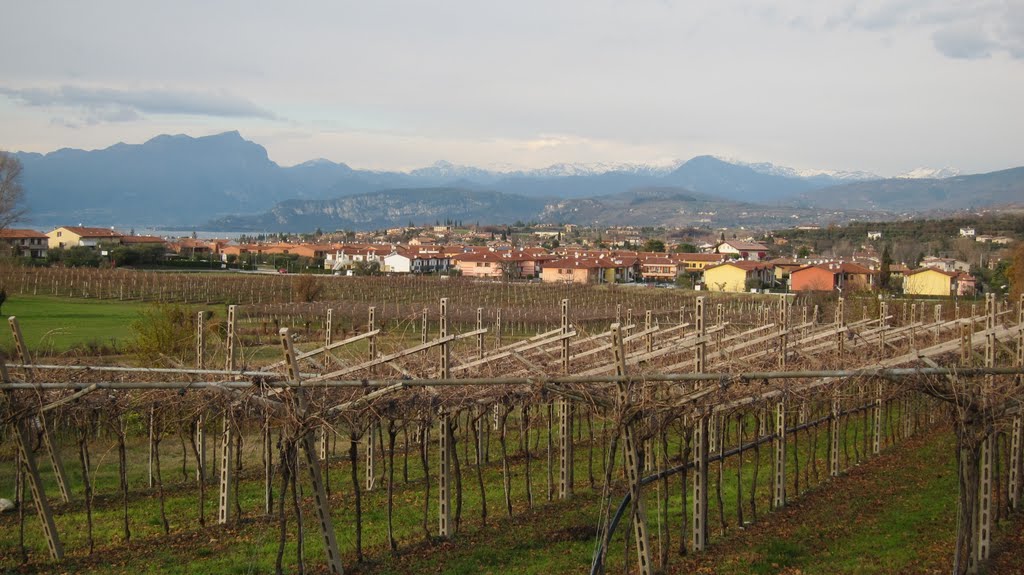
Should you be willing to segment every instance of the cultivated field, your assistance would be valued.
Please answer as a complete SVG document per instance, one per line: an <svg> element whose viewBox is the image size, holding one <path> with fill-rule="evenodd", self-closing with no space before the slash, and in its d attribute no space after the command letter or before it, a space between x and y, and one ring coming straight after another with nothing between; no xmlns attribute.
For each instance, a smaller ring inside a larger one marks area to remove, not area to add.
<svg viewBox="0 0 1024 575"><path fill-rule="evenodd" d="M970 559L1016 552L998 545L1020 495L1020 369L1022 336L1019 302L891 301L751 295L713 297L672 289L485 283L429 278L323 278L77 271L63 277L51 270L15 269L0 272L10 298L3 311L20 314L21 346L9 338L6 422L19 421L19 433L7 426L0 451L0 495L26 504L0 517L0 569L23 571L151 572L477 572L576 573L584 571L767 573L830 573L967 571ZM31 466L15 465L20 444ZM117 341L101 351L87 342ZM49 321L65 324L58 340Z"/></svg>

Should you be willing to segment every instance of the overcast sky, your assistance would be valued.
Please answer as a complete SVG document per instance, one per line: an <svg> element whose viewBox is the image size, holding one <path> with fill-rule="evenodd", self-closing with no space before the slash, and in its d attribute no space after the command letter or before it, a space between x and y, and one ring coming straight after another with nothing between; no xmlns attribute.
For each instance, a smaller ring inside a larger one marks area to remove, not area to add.
<svg viewBox="0 0 1024 575"><path fill-rule="evenodd" d="M541 167L560 162L620 162L663 163L706 153L804 168L865 170L888 176L926 165L980 173L1024 164L1024 0L971 0L779 1L775 2L606 0L485 2L481 0L272 2L0 0L0 149L48 152L62 147L103 148L118 142L139 143L164 132L199 136L233 129L267 148L272 159L285 166L320 157L365 169L410 169L442 160L484 167Z"/></svg>

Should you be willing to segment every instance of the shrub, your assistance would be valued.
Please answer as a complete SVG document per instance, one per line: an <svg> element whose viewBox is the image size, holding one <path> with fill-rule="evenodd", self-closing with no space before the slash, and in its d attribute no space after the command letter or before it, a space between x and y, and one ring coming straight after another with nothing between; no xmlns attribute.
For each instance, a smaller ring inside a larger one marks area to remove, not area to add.
<svg viewBox="0 0 1024 575"><path fill-rule="evenodd" d="M182 363L191 363L194 359L194 318L184 307L174 304L156 304L140 312L140 317L130 326L134 336L131 347L140 360L151 363L161 363L169 359Z"/></svg>

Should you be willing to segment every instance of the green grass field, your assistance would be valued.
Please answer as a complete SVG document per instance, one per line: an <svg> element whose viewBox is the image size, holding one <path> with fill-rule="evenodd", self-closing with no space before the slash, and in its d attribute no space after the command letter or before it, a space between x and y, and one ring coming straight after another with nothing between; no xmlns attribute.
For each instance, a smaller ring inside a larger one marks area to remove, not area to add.
<svg viewBox="0 0 1024 575"><path fill-rule="evenodd" d="M849 468L839 479L813 485L781 512L768 512L770 452L761 449L761 479L758 485L758 520L742 530L735 527L735 459L725 466L722 488L727 529L722 533L716 504L717 465L712 465L709 481L709 522L712 545L708 552L679 557L677 551L683 516L680 475L669 480L669 523L659 525L655 484L646 491L653 555L663 543L659 533L671 534L670 573L924 573L944 570L950 560L956 507L954 439L948 430L938 430L892 446L881 456ZM510 427L513 516L505 512L499 445L492 432L489 463L482 470L487 497L488 525L480 522L481 501L472 454L465 458L463 441L458 444L464 493L462 530L450 541L426 540L421 523L424 503L423 476L415 446L408 458L408 480L403 479L406 460L401 452L395 458L395 531L400 551L392 555L386 541L386 479L379 460L377 488L362 495L364 563L357 563L354 551L354 501L346 438L339 437L330 471L331 505L346 572L370 574L432 573L584 573L593 551L601 503L600 493L602 440L595 440L593 452L597 491L588 487L590 448L586 441L576 447L576 495L572 501L547 501L544 429L533 429L532 506L526 502L525 467L514 422ZM38 452L45 483L58 512L57 525L69 554L63 568L79 573L272 573L277 537L277 521L262 516L259 442L250 434L244 446L245 471L239 496L245 519L230 527L216 526L216 481L208 485L205 504L207 528L198 528L194 463L189 455L183 462L181 440L171 432L160 447L171 535L163 537L156 490L145 488L145 439L136 435L128 447L132 544L123 545L115 447L104 432L90 444L96 493L96 555L89 556L85 547L85 511L81 499L81 475L72 440L61 442L74 496L71 504L60 503L47 459ZM26 513L26 538L32 564L17 568L17 518L10 513L0 519L0 571L46 572L55 567L47 558L34 513ZM304 557L314 573L323 572L323 554L303 470ZM622 572L627 556L632 567L633 551L627 551L627 525L623 522L609 550L607 572ZM289 503L289 541L284 557L286 572L296 571L295 523ZM0 453L0 496L13 485L11 452ZM437 533L437 484L429 492L427 524L432 535ZM612 506L616 505L625 491L617 461ZM748 450L742 472L747 491L754 459ZM429 453L432 481L436 481L436 437ZM806 434L798 445L805 466L810 452ZM362 486L365 458L360 452L357 477ZM826 441L818 439L819 466L823 464Z"/></svg>
<svg viewBox="0 0 1024 575"><path fill-rule="evenodd" d="M121 349L131 336L130 326L139 313L147 304L106 300L90 300L43 296L18 295L9 297L2 310L4 317L16 316L30 350L33 354L48 354L64 352L78 347L99 346ZM0 346L8 350L13 348L13 336L6 326L0 339Z"/></svg>

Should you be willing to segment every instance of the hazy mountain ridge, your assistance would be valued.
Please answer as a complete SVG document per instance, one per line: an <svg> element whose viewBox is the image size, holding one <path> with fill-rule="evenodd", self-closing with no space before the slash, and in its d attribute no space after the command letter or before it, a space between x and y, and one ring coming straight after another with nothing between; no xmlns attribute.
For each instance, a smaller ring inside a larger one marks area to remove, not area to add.
<svg viewBox="0 0 1024 575"><path fill-rule="evenodd" d="M821 209L848 209L852 208L901 212L954 211L986 207L1024 206L1024 166L985 174L958 176L940 179L919 179L897 178L838 186L803 195L791 204Z"/></svg>
<svg viewBox="0 0 1024 575"><path fill-rule="evenodd" d="M40 226L85 223L96 225L196 225L200 222L248 214L260 217L289 200L332 200L390 190L458 189L494 192L541 201L548 206L576 199L597 199L642 189L679 188L731 202L760 204L785 209L865 209L885 211L921 211L1020 204L1024 196L1019 185L1024 173L1008 169L997 186L982 175L954 177L940 180L876 180L847 183L836 174L803 172L768 164L735 164L710 156L699 156L677 165L603 164L559 164L538 170L491 170L442 162L406 173L357 169L322 158L283 168L270 159L265 148L242 137L237 131L202 137L160 135L142 144L120 143L101 150L87 151L64 148L48 154L18 153L24 165L23 179L32 225ZM547 210L552 218L559 212ZM431 201L444 203L433 195Z"/></svg>
<svg viewBox="0 0 1024 575"><path fill-rule="evenodd" d="M519 219L529 220L543 208L543 200L490 191L478 191L455 188L422 188L412 189L386 190L325 200L286 200L264 214L245 216L229 216L210 222L209 228L239 231L298 231L318 228L329 229L374 229L407 225L411 221L421 225L429 225L438 220L457 219L469 223L491 224L510 222Z"/></svg>

